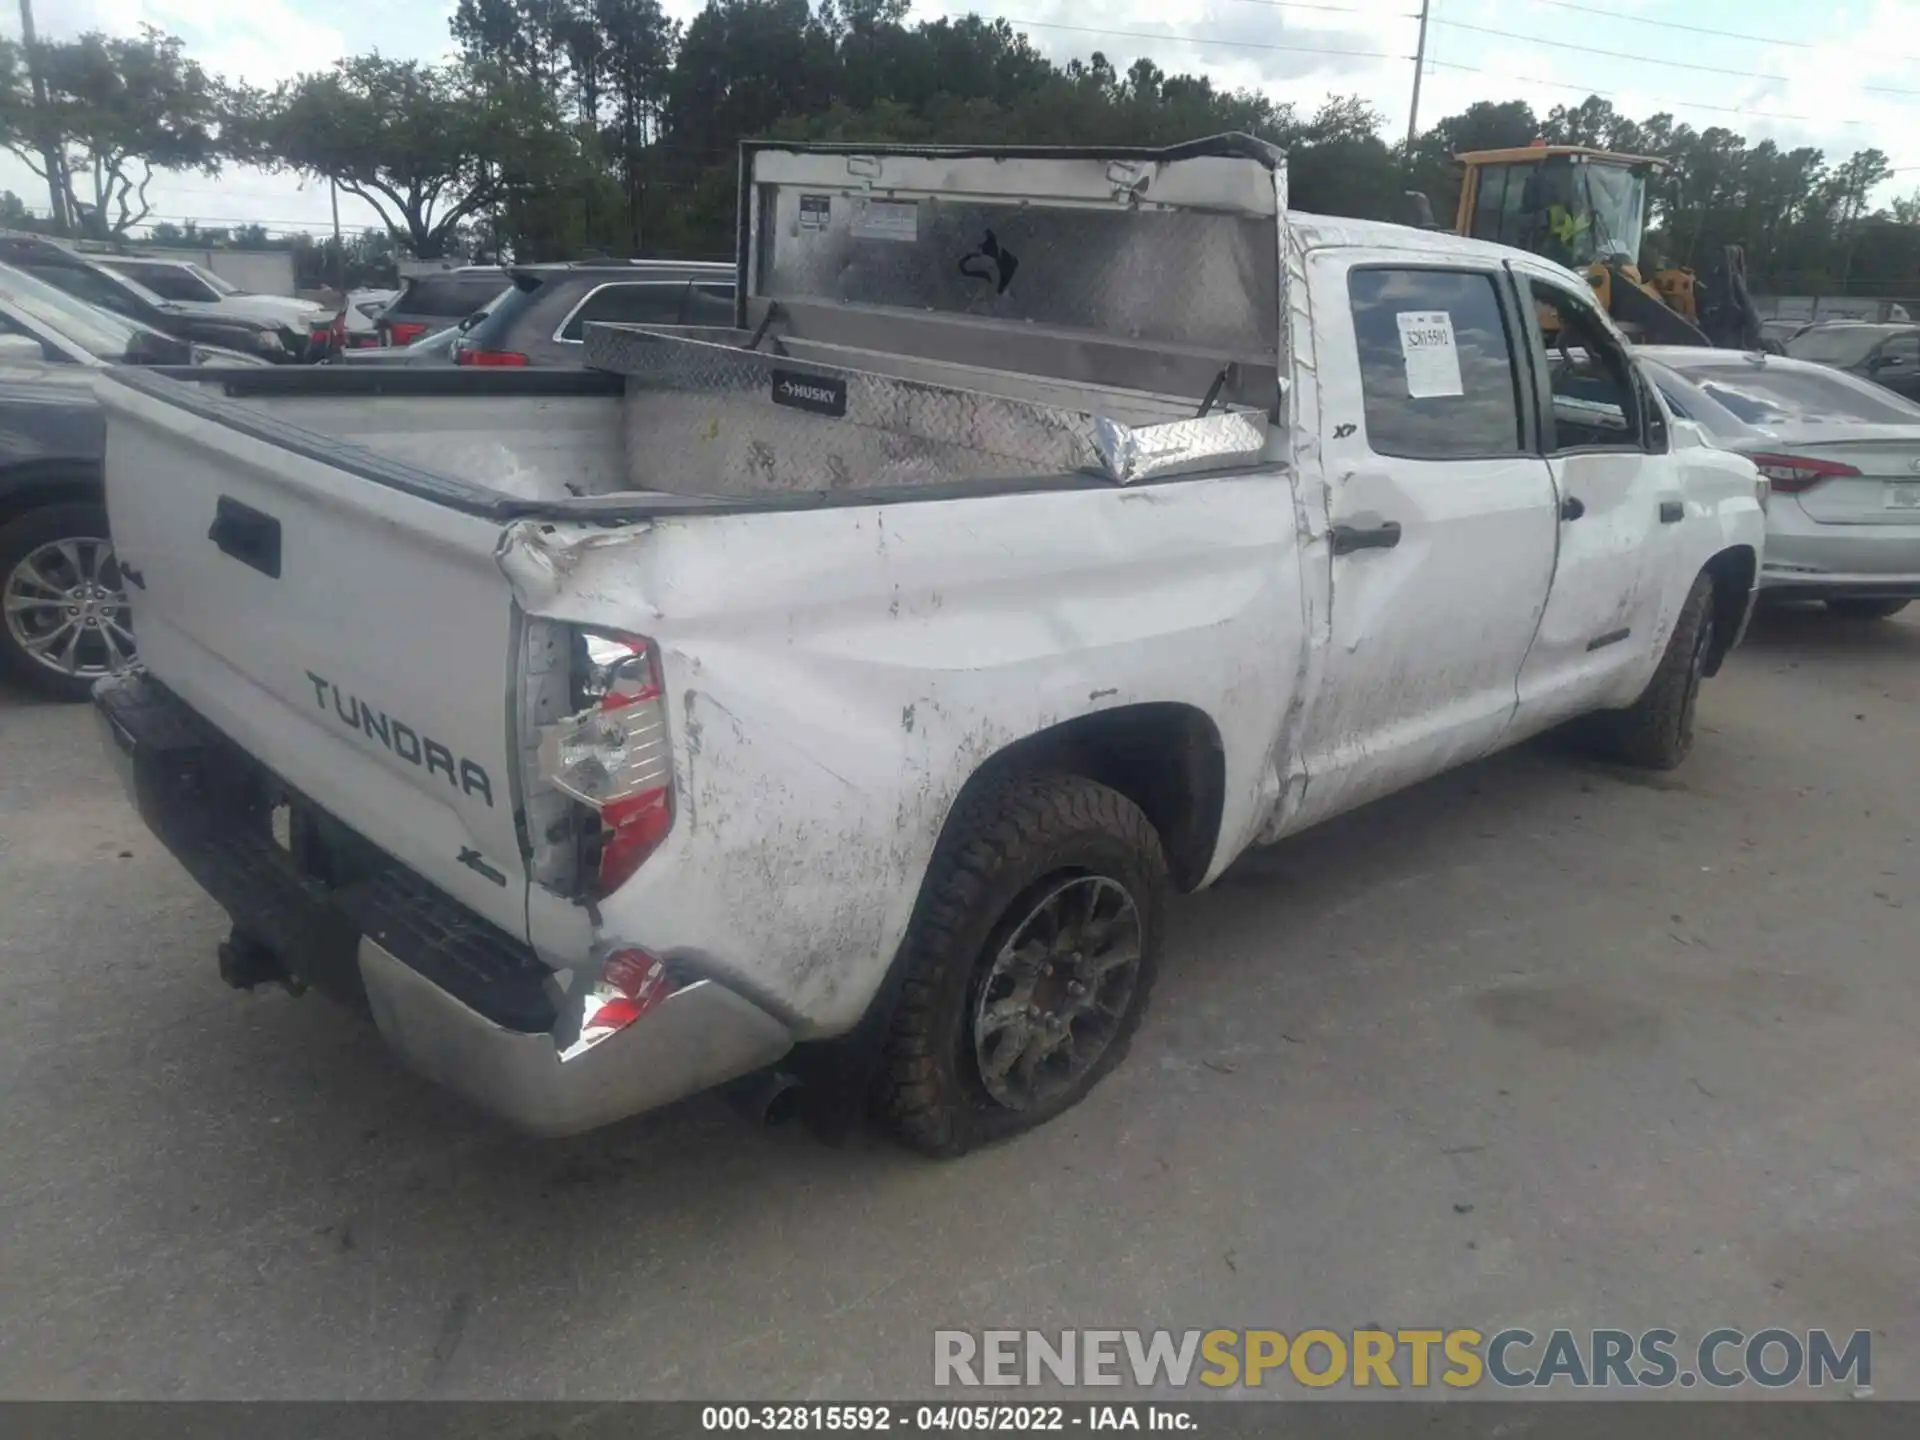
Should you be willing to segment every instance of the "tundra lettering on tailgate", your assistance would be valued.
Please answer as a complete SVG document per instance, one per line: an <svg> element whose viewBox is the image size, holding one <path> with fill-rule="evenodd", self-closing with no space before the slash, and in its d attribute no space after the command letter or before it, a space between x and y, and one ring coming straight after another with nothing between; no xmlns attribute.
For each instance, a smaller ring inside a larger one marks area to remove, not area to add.
<svg viewBox="0 0 1920 1440"><path fill-rule="evenodd" d="M479 794L491 808L494 803L490 778L482 766L471 760L456 756L445 744L341 691L334 683L311 671L304 672L314 686L317 703L323 711L330 710L348 728L380 742L390 753L430 773L443 773L451 784L467 795Z"/></svg>

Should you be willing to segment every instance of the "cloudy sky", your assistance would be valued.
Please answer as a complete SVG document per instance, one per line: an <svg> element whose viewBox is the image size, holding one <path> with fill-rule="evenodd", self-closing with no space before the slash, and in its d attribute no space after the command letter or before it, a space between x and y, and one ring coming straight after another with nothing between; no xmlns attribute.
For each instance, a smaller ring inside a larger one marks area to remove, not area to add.
<svg viewBox="0 0 1920 1440"><path fill-rule="evenodd" d="M1429 121L1481 99L1525 98L1540 112L1595 91L1636 117L1664 109L1697 128L1720 124L1788 146L1817 145L1833 159L1876 145L1902 170L1874 199L1920 191L1920 5L1913 0L1839 0L1826 9L1803 0L1494 0L1432 0L1420 114ZM981 0L975 5L916 0L916 19L976 10L1006 16L1057 60L1101 50L1121 69L1143 54L1168 71L1205 71L1222 85L1260 87L1277 98L1310 108L1330 94L1360 94L1388 116L1391 133L1403 134L1411 97L1420 0L1210 0L1170 5L1138 0ZM450 0L37 0L38 29L51 39L94 29L133 34L144 21L179 35L208 70L264 84L367 50L431 59L447 52ZM232 168L219 177L160 176L150 188L156 218L323 229L330 221L327 186ZM45 186L17 160L0 152L0 184L41 209ZM371 211L342 196L342 223L373 223ZM16 6L0 6L0 33L19 35ZM702 0L666 0L667 10L684 18L696 12Z"/></svg>

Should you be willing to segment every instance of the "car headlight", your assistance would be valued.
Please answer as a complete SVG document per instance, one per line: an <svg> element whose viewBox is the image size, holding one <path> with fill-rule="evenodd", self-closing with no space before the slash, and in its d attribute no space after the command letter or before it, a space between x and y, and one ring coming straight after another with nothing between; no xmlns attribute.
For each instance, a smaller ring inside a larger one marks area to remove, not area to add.
<svg viewBox="0 0 1920 1440"><path fill-rule="evenodd" d="M287 347L280 334L274 331L261 331L256 335L256 348L263 353L272 354L285 353Z"/></svg>

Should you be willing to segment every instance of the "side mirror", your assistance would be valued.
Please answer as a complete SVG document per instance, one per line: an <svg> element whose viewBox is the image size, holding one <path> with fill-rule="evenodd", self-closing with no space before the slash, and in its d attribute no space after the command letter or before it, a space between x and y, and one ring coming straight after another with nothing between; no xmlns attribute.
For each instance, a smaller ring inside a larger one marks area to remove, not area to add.
<svg viewBox="0 0 1920 1440"><path fill-rule="evenodd" d="M125 363L138 366L171 365L183 365L192 363L192 347L187 342L152 331L143 329L135 331L129 341L123 358Z"/></svg>
<svg viewBox="0 0 1920 1440"><path fill-rule="evenodd" d="M1434 218L1429 197L1423 192L1410 190L1403 193L1403 203L1404 217L1402 223L1421 229L1436 230L1440 228Z"/></svg>
<svg viewBox="0 0 1920 1440"><path fill-rule="evenodd" d="M1673 449L1696 448L1713 448L1708 432L1698 422L1676 416L1670 422L1670 443Z"/></svg>

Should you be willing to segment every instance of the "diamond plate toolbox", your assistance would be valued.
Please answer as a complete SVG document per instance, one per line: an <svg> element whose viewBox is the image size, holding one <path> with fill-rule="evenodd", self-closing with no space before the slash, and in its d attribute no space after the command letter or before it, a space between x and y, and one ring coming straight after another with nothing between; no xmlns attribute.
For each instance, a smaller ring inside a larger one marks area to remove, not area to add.
<svg viewBox="0 0 1920 1440"><path fill-rule="evenodd" d="M737 329L589 325L585 361L627 377L623 436L632 488L713 497L877 489L1086 476L1121 484L1271 461L1281 412L1284 159L1246 137L1223 137L1170 151L888 150L747 146L743 155Z"/></svg>

